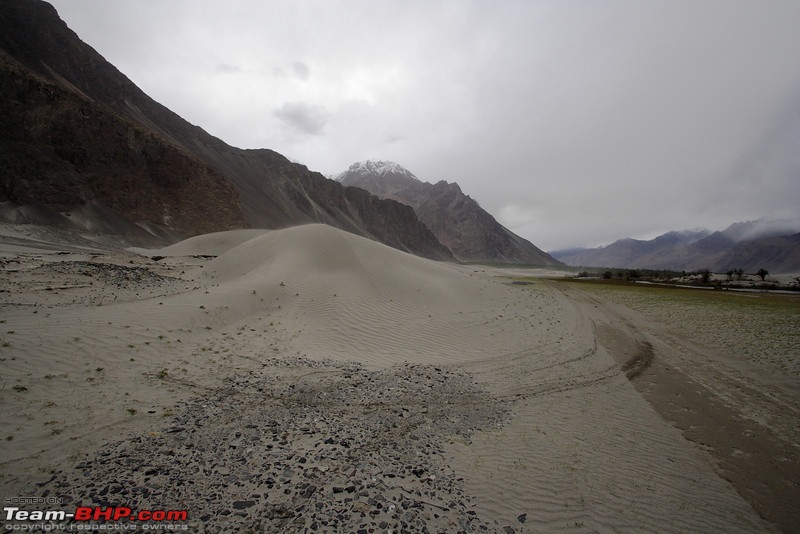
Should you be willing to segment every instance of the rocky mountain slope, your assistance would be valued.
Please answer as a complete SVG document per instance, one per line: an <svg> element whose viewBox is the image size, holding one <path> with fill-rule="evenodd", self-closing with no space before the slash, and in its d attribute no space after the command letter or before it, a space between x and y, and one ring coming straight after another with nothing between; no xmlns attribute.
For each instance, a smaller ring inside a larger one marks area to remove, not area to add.
<svg viewBox="0 0 800 534"><path fill-rule="evenodd" d="M435 184L421 181L409 171L396 163L381 161L367 161L353 164L350 168L335 178L344 185L363 189L382 198L395 200L411 206L417 215L442 243L449 247L457 259L467 262L493 262L550 266L559 266L559 262L528 241L518 236L501 225L474 200L463 193L458 184L441 181Z"/></svg>
<svg viewBox="0 0 800 534"><path fill-rule="evenodd" d="M553 256L567 264L575 266L683 270L689 271L707 269L717 272L725 272L731 269L741 269L752 273L763 267L773 273L791 273L800 272L800 232L800 224L796 221L758 219L760 220L735 223L722 231L697 230L666 233L652 240L621 239L607 246L590 249L572 249L550 252Z"/></svg>
<svg viewBox="0 0 800 534"><path fill-rule="evenodd" d="M412 253L435 259L453 259L449 250L443 246L407 206L344 187L270 150L242 150L228 145L154 101L66 26L52 6L40 0L0 0L0 155L0 216L5 221L42 223L57 220L77 227L116 227L121 224L141 238L161 240L238 227L277 228L313 222L326 223ZM84 212L74 223L60 215L76 210ZM102 215L114 213L116 224L108 225Z"/></svg>

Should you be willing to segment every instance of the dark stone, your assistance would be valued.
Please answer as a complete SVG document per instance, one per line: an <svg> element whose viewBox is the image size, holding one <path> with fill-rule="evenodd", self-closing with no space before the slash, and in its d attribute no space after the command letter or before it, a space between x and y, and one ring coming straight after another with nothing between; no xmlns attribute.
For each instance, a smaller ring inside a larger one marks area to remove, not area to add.
<svg viewBox="0 0 800 534"><path fill-rule="evenodd" d="M255 505L256 501L252 500L241 500L237 501L234 501L232 505L234 509L239 510L240 510L251 507Z"/></svg>

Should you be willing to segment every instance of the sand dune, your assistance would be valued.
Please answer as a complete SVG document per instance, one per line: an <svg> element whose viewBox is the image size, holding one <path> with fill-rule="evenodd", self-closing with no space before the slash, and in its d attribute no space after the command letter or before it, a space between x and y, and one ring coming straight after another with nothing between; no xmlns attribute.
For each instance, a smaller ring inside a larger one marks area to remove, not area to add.
<svg viewBox="0 0 800 534"><path fill-rule="evenodd" d="M563 293L542 282L522 287L480 270L428 261L321 224L274 231L247 231L200 236L147 255L172 256L157 263L143 256L70 257L59 265L53 256L19 255L4 271L2 427L6 435L0 444L3 494L63 493L84 504L101 502L98 492L112 481L149 489L126 494L117 504L138 507L188 507L191 525L211 530L260 529L291 531L327 524L330 531L352 531L360 527L446 530L547 531L768 532L772 530L714 470L710 459L658 416L631 385L594 330L597 319ZM247 438L253 445L226 445Z"/></svg>
<svg viewBox="0 0 800 534"><path fill-rule="evenodd" d="M217 256L222 254L242 243L270 232L268 230L254 229L247 230L236 230L204 234L192 237L175 244L159 249L130 248L131 252L152 256Z"/></svg>
<svg viewBox="0 0 800 534"><path fill-rule="evenodd" d="M470 273L454 271L452 266L421 259L324 225L307 225L269 234L244 243L208 264L207 274L220 286L212 290L223 295L248 295L261 308L260 298L264 298L270 313L278 313L298 334L291 348L315 358L350 360L354 357L368 365L388 365L404 362L446 363L485 358L488 350L495 351L515 346L526 333L510 329L501 337L496 324L502 320L503 300L515 292L498 281L477 278ZM234 299L239 309L246 305L243 297Z"/></svg>

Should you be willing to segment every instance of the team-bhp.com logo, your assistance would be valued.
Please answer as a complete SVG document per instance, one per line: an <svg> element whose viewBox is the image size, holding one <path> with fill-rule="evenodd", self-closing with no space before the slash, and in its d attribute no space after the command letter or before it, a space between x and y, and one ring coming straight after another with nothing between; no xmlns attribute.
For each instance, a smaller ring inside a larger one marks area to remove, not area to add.
<svg viewBox="0 0 800 534"><path fill-rule="evenodd" d="M10 530L28 531L39 530L136 530L138 525L142 530L164 530L166 526L170 530L186 530L187 525L173 523L188 521L188 512L184 510L141 510L135 513L130 507L76 507L73 513L63 510L26 510L13 506L5 506L3 509L6 522L5 529ZM95 524L90 525L89 522L111 522L116 523L115 528L110 525L100 528ZM137 525L132 522L149 522ZM58 524L69 521L69 525Z"/></svg>

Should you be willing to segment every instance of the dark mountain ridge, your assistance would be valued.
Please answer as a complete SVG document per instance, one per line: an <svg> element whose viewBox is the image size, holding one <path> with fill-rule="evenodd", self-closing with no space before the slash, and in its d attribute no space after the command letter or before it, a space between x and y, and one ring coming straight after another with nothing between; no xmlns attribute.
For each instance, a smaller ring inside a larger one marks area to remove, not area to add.
<svg viewBox="0 0 800 534"><path fill-rule="evenodd" d="M462 192L459 184L440 181L435 184L421 181L409 171L396 163L383 161L367 161L353 164L349 169L336 177L344 185L361 188L377 196L398 201L408 205L443 244L450 248L456 258L465 262L493 262L547 266L558 266L562 264L532 244L501 225L473 199Z"/></svg>
<svg viewBox="0 0 800 534"><path fill-rule="evenodd" d="M166 235L189 235L242 227L277 228L313 222L325 223L428 258L448 260L453 257L407 206L344 187L268 149L242 150L228 145L154 101L66 26L52 6L40 0L0 0L0 84L4 97L0 107L0 200L12 219L20 214L19 206L34 205L61 214L91 203L106 207L154 238L151 229L162 228L160 240Z"/></svg>
<svg viewBox="0 0 800 534"><path fill-rule="evenodd" d="M800 272L800 249L798 245L800 222L785 220L757 219L759 220L735 223L721 231L697 230L667 233L650 240L622 239L604 247L589 249L572 249L550 252L553 256L572 266L651 269L663 269L681 271L694 271L702 269L709 269L715 272L726 272L732 269L742 269L751 273L763 268L773 273L791 273Z"/></svg>

